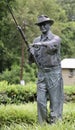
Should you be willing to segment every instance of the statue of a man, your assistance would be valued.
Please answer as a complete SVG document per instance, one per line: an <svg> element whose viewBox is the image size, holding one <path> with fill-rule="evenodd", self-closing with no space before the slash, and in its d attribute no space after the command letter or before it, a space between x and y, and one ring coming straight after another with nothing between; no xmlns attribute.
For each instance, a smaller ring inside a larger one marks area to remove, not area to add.
<svg viewBox="0 0 75 130"><path fill-rule="evenodd" d="M55 21L44 15L42 15L38 17L38 22L36 24L40 29L41 33L42 32L41 36L38 37L34 39L33 43L30 48L30 50L31 54L29 60L31 60L31 62L36 62L38 69L38 73L37 90L37 104L38 116L38 120L40 124L46 121L47 121L47 94L49 95L50 107L50 123L55 123L57 119L58 120L62 120L63 106L63 84L61 68L60 48L60 46L61 41L60 37L56 35L51 32L51 27ZM32 54L34 60L32 60L31 56Z"/></svg>

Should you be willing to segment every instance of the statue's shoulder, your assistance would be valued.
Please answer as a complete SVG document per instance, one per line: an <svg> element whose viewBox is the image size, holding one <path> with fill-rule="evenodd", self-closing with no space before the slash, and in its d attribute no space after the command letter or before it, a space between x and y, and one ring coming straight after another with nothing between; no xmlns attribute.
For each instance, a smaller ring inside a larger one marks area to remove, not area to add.
<svg viewBox="0 0 75 130"><path fill-rule="evenodd" d="M50 31L48 33L48 39L51 40L56 39L60 39L60 37L59 36L55 34Z"/></svg>
<svg viewBox="0 0 75 130"><path fill-rule="evenodd" d="M60 39L61 39L60 36L59 36L55 34L54 33L55 38Z"/></svg>
<svg viewBox="0 0 75 130"><path fill-rule="evenodd" d="M54 33L54 38L56 41L61 42L61 40L60 36L59 36L55 34Z"/></svg>
<svg viewBox="0 0 75 130"><path fill-rule="evenodd" d="M37 37L34 39L33 43L36 43L40 41L40 37L41 36Z"/></svg>

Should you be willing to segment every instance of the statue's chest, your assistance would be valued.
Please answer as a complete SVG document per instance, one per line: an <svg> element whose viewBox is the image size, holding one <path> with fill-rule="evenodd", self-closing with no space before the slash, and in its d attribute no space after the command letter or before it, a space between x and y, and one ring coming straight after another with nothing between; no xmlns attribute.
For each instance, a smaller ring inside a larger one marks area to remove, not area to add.
<svg viewBox="0 0 75 130"><path fill-rule="evenodd" d="M39 58L41 57L45 57L43 56L47 55L47 48L45 46L42 46L35 48L35 49L34 53L35 51L35 56Z"/></svg>

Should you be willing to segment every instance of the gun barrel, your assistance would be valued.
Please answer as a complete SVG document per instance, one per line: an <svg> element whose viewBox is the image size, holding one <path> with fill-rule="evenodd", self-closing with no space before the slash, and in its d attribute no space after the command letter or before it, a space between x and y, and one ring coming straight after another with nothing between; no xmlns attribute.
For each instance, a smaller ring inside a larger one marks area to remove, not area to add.
<svg viewBox="0 0 75 130"><path fill-rule="evenodd" d="M9 11L11 14L16 25L24 41L27 47L27 49L29 49L29 45L28 41L27 41L24 33L22 29L18 24L15 18L9 5L7 4Z"/></svg>
<svg viewBox="0 0 75 130"><path fill-rule="evenodd" d="M11 14L15 22L16 26L18 26L18 24L13 14L9 5L7 4L9 11Z"/></svg>
<svg viewBox="0 0 75 130"><path fill-rule="evenodd" d="M29 48L29 44L27 40L26 41L26 37L21 27L18 25L17 27L25 43L27 47L28 50Z"/></svg>

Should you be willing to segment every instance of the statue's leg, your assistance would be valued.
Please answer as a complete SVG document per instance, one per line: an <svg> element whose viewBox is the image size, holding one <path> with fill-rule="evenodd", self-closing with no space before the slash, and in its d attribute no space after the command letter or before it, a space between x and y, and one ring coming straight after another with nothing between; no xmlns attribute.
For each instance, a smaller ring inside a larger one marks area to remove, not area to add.
<svg viewBox="0 0 75 130"><path fill-rule="evenodd" d="M54 123L55 121L59 119L60 120L62 120L63 106L63 82L62 77L60 72L59 74L56 70L56 73L54 70L54 72L49 74L49 72L47 77L48 85L48 90L50 102L50 123Z"/></svg>
<svg viewBox="0 0 75 130"><path fill-rule="evenodd" d="M47 120L47 97L46 93L47 93L46 85L44 77L44 74L43 76L41 72L41 75L39 74L37 85L37 106L38 116L38 120L40 124L41 124Z"/></svg>

